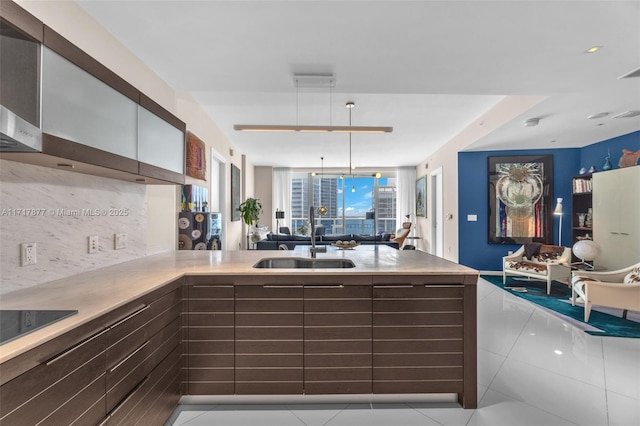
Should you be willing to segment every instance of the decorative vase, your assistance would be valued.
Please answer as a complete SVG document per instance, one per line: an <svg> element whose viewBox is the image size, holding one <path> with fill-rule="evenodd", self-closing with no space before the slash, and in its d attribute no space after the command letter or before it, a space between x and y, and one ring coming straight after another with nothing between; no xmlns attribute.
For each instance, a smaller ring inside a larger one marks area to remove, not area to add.
<svg viewBox="0 0 640 426"><path fill-rule="evenodd" d="M585 226L586 213L578 213L579 228L580 226L581 228Z"/></svg>
<svg viewBox="0 0 640 426"><path fill-rule="evenodd" d="M612 169L612 165L610 161L608 156L607 155L606 160L602 168L603 171L606 171Z"/></svg>
<svg viewBox="0 0 640 426"><path fill-rule="evenodd" d="M592 226L592 208L589 208L585 219L585 226L589 228L593 227Z"/></svg>

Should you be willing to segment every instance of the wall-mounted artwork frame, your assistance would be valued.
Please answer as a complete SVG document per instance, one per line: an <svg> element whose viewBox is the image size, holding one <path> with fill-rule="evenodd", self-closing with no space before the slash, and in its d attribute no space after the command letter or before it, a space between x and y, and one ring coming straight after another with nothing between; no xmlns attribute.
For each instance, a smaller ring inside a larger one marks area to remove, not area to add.
<svg viewBox="0 0 640 426"><path fill-rule="evenodd" d="M416 180L416 217L427 217L426 191L426 176L422 176L422 177Z"/></svg>
<svg viewBox="0 0 640 426"><path fill-rule="evenodd" d="M206 181L206 144L199 138L191 132L187 130L186 153L186 166L187 176Z"/></svg>
<svg viewBox="0 0 640 426"><path fill-rule="evenodd" d="M553 244L553 155L527 155L525 156L510 156L488 157L488 244L521 244L535 242Z"/></svg>
<svg viewBox="0 0 640 426"><path fill-rule="evenodd" d="M232 163L231 166L231 221L239 221L241 218L241 214L238 209L240 205L241 196L240 193L241 189L240 174L240 169Z"/></svg>

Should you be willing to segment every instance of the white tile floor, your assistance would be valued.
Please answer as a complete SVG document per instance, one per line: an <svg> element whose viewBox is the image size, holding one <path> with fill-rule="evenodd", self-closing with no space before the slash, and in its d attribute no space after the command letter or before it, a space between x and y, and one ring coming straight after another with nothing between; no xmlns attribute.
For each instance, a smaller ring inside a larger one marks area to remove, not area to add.
<svg viewBox="0 0 640 426"><path fill-rule="evenodd" d="M629 339L591 336L553 315L480 279L478 286L478 367L479 409L466 411L453 402L414 402L382 404L230 405L183 405L178 408L166 425L208 426L213 425L272 426L340 426L483 425L491 426L506 425L545 425L640 426L640 339Z"/></svg>

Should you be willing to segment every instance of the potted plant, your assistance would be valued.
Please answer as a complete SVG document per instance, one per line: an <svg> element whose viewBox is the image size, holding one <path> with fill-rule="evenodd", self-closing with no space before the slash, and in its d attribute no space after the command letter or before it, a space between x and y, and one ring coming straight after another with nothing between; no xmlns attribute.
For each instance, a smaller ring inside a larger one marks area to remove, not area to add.
<svg viewBox="0 0 640 426"><path fill-rule="evenodd" d="M245 224L249 226L249 231L247 236L248 240L250 238L253 243L257 242L256 239L259 239L259 234L251 229L253 227L254 223L257 224L259 220L259 216L262 212L262 207L261 203L259 199L251 198L247 198L238 208L241 214L242 219Z"/></svg>

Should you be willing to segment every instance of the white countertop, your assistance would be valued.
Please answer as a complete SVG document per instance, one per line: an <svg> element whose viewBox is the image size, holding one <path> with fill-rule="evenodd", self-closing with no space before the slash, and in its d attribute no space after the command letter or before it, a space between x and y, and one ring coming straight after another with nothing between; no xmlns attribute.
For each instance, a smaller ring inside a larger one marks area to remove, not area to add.
<svg viewBox="0 0 640 426"><path fill-rule="evenodd" d="M442 275L477 274L477 271L419 251L410 250L402 251L383 245L361 245L351 250L338 250L334 247L329 247L326 253L318 253L316 258L350 258L357 266L347 269L257 269L252 267L259 259L267 257L309 257L309 246L302 246L290 251L260 250L238 251L177 251L155 255L76 275L3 295L0 299L0 309L23 310L55 310L64 309L79 310L77 314L19 338L0 345L0 364L30 349L108 312L185 275L334 275L338 274L361 275Z"/></svg>

